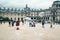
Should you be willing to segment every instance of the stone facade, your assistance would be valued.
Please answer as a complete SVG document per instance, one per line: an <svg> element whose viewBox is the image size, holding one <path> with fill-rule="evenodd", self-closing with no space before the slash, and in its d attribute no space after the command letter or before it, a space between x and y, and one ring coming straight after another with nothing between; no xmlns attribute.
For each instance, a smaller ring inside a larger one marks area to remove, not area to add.
<svg viewBox="0 0 60 40"><path fill-rule="evenodd" d="M52 5L53 6L48 9L41 10L33 9L29 8L26 4L26 7L25 8L21 10L16 8L15 9L13 8L7 8L7 10L4 6L3 9L1 6L0 9L0 16L7 17L10 19L17 20L18 18L22 19L20 18L24 18L28 16L33 17L32 19L37 19L37 17L39 17L43 19L44 17L45 20L49 20L56 21L60 22L60 1L54 1Z"/></svg>

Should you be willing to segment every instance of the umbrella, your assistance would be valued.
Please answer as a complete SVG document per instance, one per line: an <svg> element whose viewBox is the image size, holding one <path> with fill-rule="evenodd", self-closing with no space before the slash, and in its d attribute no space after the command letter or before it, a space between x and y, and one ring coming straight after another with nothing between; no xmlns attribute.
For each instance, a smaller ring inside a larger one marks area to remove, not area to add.
<svg viewBox="0 0 60 40"><path fill-rule="evenodd" d="M29 17L24 18L27 20L31 20L31 18Z"/></svg>

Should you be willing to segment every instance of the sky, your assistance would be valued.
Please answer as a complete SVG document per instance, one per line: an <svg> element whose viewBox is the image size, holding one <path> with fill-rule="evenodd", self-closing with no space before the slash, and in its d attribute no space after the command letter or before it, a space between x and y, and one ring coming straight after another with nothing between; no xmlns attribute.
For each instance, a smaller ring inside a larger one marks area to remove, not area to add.
<svg viewBox="0 0 60 40"><path fill-rule="evenodd" d="M52 6L53 2L57 0L0 0L0 4L1 8L2 6L6 7L10 7L15 8L13 7L18 8L24 8L26 5L27 3L28 7L37 9L41 8L39 9L46 9Z"/></svg>

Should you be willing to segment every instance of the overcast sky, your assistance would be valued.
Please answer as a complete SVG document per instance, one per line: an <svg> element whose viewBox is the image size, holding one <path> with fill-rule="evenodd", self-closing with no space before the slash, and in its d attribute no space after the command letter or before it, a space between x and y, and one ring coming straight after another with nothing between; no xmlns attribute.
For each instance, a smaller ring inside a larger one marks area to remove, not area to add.
<svg viewBox="0 0 60 40"><path fill-rule="evenodd" d="M13 7L24 8L27 3L28 5L28 7L33 8L40 8L44 9L48 8L52 6L53 1L56 1L54 0L0 0L0 6L11 7Z"/></svg>

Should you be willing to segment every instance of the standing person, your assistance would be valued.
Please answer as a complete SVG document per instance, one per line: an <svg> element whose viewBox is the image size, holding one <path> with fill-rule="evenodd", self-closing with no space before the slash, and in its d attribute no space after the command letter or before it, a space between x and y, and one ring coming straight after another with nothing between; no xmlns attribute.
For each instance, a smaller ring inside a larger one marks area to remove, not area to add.
<svg viewBox="0 0 60 40"><path fill-rule="evenodd" d="M20 22L21 21L18 21L16 22L17 30L19 30Z"/></svg>
<svg viewBox="0 0 60 40"><path fill-rule="evenodd" d="M29 27L32 27L32 22L30 20L29 25Z"/></svg>
<svg viewBox="0 0 60 40"><path fill-rule="evenodd" d="M13 27L15 22L13 21L12 21L12 25Z"/></svg>
<svg viewBox="0 0 60 40"><path fill-rule="evenodd" d="M24 24L24 22L23 18L21 18L22 24Z"/></svg>
<svg viewBox="0 0 60 40"><path fill-rule="evenodd" d="M52 22L50 27L51 29L52 27Z"/></svg>
<svg viewBox="0 0 60 40"><path fill-rule="evenodd" d="M9 27L11 25L11 21L9 21Z"/></svg>
<svg viewBox="0 0 60 40"><path fill-rule="evenodd" d="M34 20L32 26L35 27L35 23Z"/></svg>
<svg viewBox="0 0 60 40"><path fill-rule="evenodd" d="M42 23L42 28L44 28L45 20L43 18Z"/></svg>
<svg viewBox="0 0 60 40"><path fill-rule="evenodd" d="M50 23L50 25L51 23L50 28L52 28L52 19Z"/></svg>
<svg viewBox="0 0 60 40"><path fill-rule="evenodd" d="M24 19L22 22L23 26L24 24Z"/></svg>

